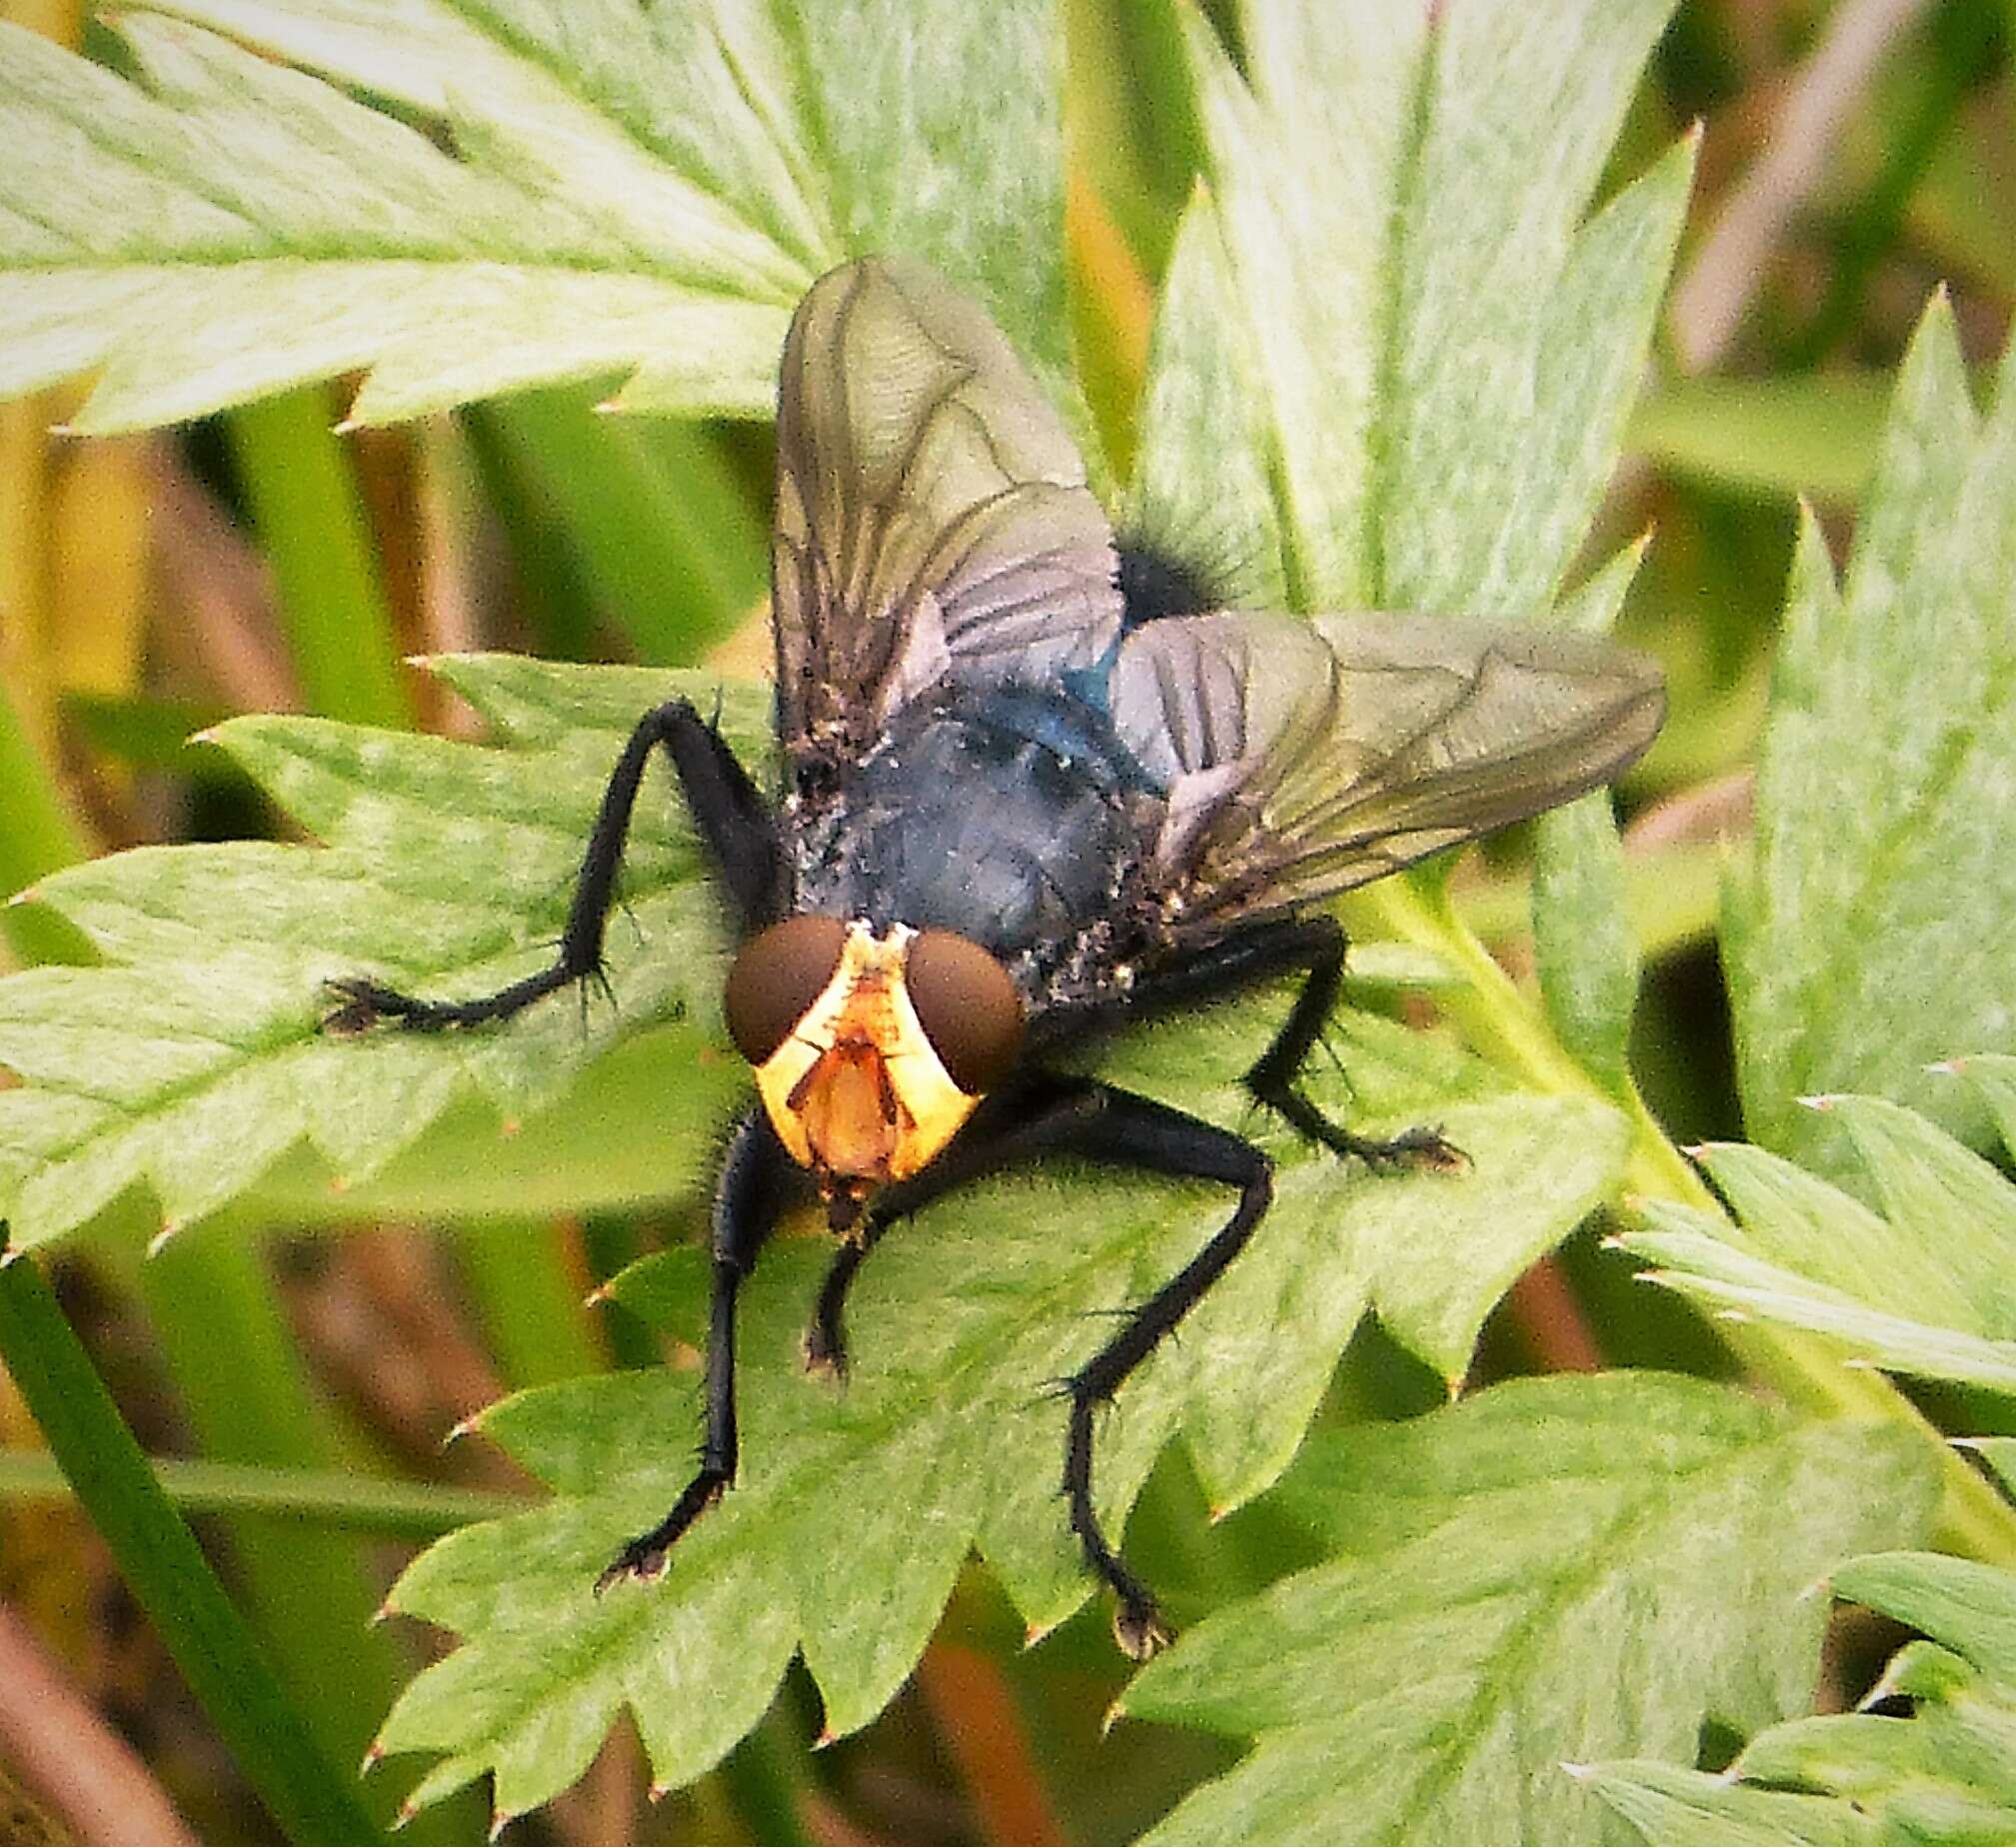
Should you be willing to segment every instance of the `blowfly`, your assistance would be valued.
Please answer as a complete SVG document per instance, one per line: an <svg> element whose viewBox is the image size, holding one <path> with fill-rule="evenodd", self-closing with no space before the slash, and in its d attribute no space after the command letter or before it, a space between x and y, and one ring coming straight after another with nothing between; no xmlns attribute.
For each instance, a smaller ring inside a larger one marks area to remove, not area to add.
<svg viewBox="0 0 2016 1847"><path fill-rule="evenodd" d="M667 752L739 936L724 1011L758 1093L732 1131L712 1211L712 1302L700 1467L663 1520L622 1547L600 1584L663 1572L671 1547L736 1478L735 1303L768 1233L809 1174L840 1242L805 1337L809 1365L843 1372L847 1292L879 1238L910 1213L977 1175L1052 1153L1224 1184L1237 1198L1223 1226L1062 1384L1064 1501L1087 1565L1116 1597L1115 1635L1137 1657L1166 1637L1153 1596L1099 1525L1092 1491L1095 1414L1232 1263L1270 1203L1270 1160L1242 1136L1058 1065L1057 1054L1118 1024L1294 976L1294 1004L1244 1078L1255 1099L1342 1157L1448 1165L1461 1159L1429 1128L1372 1141L1327 1118L1295 1086L1338 993L1346 939L1322 901L1605 784L1647 748L1663 717L1660 674L1641 657L1590 637L1408 615L1294 616L1202 607L1188 574L1118 545L1062 424L988 316L919 262L872 257L821 279L798 307L781 361L773 572L781 791L769 797L692 704L677 699L642 717L609 780L553 965L482 999L429 1001L360 978L337 982L332 1027L354 1031L384 1018L421 1031L487 1025L603 970L603 934L636 796L652 753Z"/></svg>

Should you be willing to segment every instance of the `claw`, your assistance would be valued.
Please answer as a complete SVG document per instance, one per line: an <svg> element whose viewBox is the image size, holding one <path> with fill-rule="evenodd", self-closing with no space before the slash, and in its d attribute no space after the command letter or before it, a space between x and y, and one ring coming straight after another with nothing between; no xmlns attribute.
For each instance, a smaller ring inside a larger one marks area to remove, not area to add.
<svg viewBox="0 0 2016 1847"><path fill-rule="evenodd" d="M1144 1597L1123 1597L1116 1605L1112 1624L1115 1643L1130 1660L1145 1663L1174 1640L1173 1632L1162 1618L1152 1599Z"/></svg>

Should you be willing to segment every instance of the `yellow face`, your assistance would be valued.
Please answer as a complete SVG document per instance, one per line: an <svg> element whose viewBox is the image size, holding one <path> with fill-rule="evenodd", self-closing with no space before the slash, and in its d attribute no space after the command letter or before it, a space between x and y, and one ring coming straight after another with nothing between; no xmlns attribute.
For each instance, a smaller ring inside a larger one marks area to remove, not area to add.
<svg viewBox="0 0 2016 1847"><path fill-rule="evenodd" d="M876 1187L917 1173L945 1148L982 1099L955 1083L918 1014L907 979L910 951L919 934L900 924L879 937L865 921L848 924L838 963L822 991L755 1073L770 1121L790 1154L816 1174L825 1195L864 1198Z"/></svg>

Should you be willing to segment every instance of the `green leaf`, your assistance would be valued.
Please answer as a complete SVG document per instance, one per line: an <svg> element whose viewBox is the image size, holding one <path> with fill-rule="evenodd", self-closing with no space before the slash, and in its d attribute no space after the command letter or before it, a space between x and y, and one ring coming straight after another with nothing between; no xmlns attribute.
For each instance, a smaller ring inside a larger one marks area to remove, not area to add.
<svg viewBox="0 0 2016 1847"><path fill-rule="evenodd" d="M697 1381L676 1371L587 1379L505 1401L481 1425L558 1494L540 1512L459 1533L416 1564L394 1592L396 1607L461 1633L464 1646L421 1679L387 1722L383 1746L443 1755L422 1790L429 1799L489 1769L506 1813L542 1802L575 1777L622 1704L634 1709L660 1783L681 1783L712 1765L764 1709L794 1649L802 1650L825 1698L829 1731L851 1732L878 1713L914 1666L961 1565L977 1543L1034 1629L1056 1625L1089 1593L1055 1490L1064 1423L1044 1384L1083 1360L1104 1336L1104 1313L1171 1275L1226 1216L1219 1188L1150 1186L1111 1174L1043 1172L963 1190L890 1238L866 1269L849 1309L854 1370L844 1394L803 1372L798 1351L825 1252L788 1241L768 1255L742 1297L740 1485L682 1544L665 1583L592 1597L590 1583L622 1540L663 1513L691 1474ZM1398 1124L1428 1105L1474 1163L1468 1175L1372 1176L1271 1132L1263 1140L1278 1164L1275 1202L1252 1247L1126 1388L1100 1431L1096 1475L1101 1505L1116 1529L1162 1445L1181 1431L1212 1503L1229 1508L1267 1485L1292 1454L1344 1341L1367 1308L1446 1375L1460 1375L1484 1313L1511 1276L1574 1222L1613 1180L1623 1153L1623 1124L1599 1105L1519 1095L1434 1035L1347 1013L1337 1043L1365 1118ZM1120 1046L1100 1069L1180 1106L1255 1129L1238 1077L1278 1014L1278 1000L1211 1013ZM705 1261L684 1249L632 1269L615 1287L621 1303L690 1342L704 1338ZM1327 1107L1343 1104L1341 1079L1315 1082Z"/></svg>
<svg viewBox="0 0 2016 1847"><path fill-rule="evenodd" d="M1800 1795L1761 1790L1696 1771L1648 1761L1630 1761L1603 1765L1581 1773L1590 1789L1633 1826L1648 1847L1880 1847L1882 1838L1876 1822L1842 1803L1820 1802Z"/></svg>
<svg viewBox="0 0 2016 1847"><path fill-rule="evenodd" d="M1816 1332L1889 1369L2016 1392L2016 1287L2008 1257L2016 1242L2016 1188L1988 1162L1912 1111L1874 1097L1824 1098L1825 1113L1844 1130L1880 1211L1778 1156L1749 1145L1716 1145L1699 1150L1700 1161L1741 1222L1741 1232L1718 1215L1660 1200L1641 1207L1647 1227L1618 1241L1654 1266L1647 1277L1725 1313L1768 1320Z"/></svg>
<svg viewBox="0 0 2016 1847"><path fill-rule="evenodd" d="M1817 525L1806 520L1788 590L1786 621L1759 766L1754 856L1728 883L1724 930L1746 1123L1752 1140L1839 1171L1845 1149L1796 1099L1832 1090L1876 1091L1979 1134L1962 1092L1925 1075L1922 1067L1970 1044L2002 1045L2016 1004L2016 971L2002 938L2016 900L2016 865L2006 851L2006 792L2016 772L2016 630L2008 621L2006 588L2016 570L2016 391L2003 386L1987 419L1976 422L1949 309L1934 301L1901 373L1844 589L1838 587Z"/></svg>
<svg viewBox="0 0 2016 1847"><path fill-rule="evenodd" d="M1897 1429L1797 1420L1731 1389L1659 1374L1616 1374L1517 1381L1412 1422L1315 1438L1272 1500L1310 1525L1331 1559L1209 1619L1139 1674L1119 1702L1124 1714L1256 1737L1254 1750L1232 1773L1192 1793L1148 1839L1156 1843L1530 1840L1560 1847L1603 1839L1601 1813L1560 1766L1631 1749L1690 1757L1704 1717L1751 1727L1806 1704L1827 1612L1812 1583L1853 1550L1922 1531L1935 1498L1933 1470L1921 1447Z"/></svg>
<svg viewBox="0 0 2016 1847"><path fill-rule="evenodd" d="M1406 607L1524 616L1546 606L1584 533L1620 441L1685 198L1692 150L1683 146L1583 223L1634 77L1671 11L1671 0L1579 1L1544 12L1499 0L1452 9L1253 5L1242 19L1243 66L1236 69L1200 13L1185 15L1206 152L1206 191L1191 207L1178 243L1168 309L1177 326L1159 338L1140 465L1145 479L1232 483L1219 513L1202 504L1191 538L1305 608ZM1253 483L1266 482L1276 518L1252 521ZM1247 408L1226 418L1197 414L1229 397ZM1172 365L1191 376L1171 387L1158 375ZM1244 564L1263 545L1278 555Z"/></svg>
<svg viewBox="0 0 2016 1847"><path fill-rule="evenodd" d="M384 422L532 384L625 376L624 407L755 415L769 410L788 312L814 277L847 255L890 245L925 252L999 314L1065 401L1056 22L1042 0L978 9L827 1L779 12L722 1L649 11L569 0L367 0L335 11L316 0L188 0L117 20L136 74L124 80L15 27L0 28L0 127L12 152L0 182L0 396L95 371L75 428L108 432L184 418L337 372L365 370L352 421Z"/></svg>
<svg viewBox="0 0 2016 1847"><path fill-rule="evenodd" d="M711 701L714 678L551 666L500 656L445 663L447 678L506 734L507 748L480 747L305 719L249 718L220 726L215 738L328 848L242 844L150 850L72 869L33 888L34 898L82 930L107 966L35 969L0 983L0 1059L28 1081L0 1094L0 1210L21 1248L85 1222L136 1183L151 1187L170 1226L210 1212L264 1178L269 1204L315 1215L379 1211L525 1214L674 1195L699 1182L703 1148L738 1079L713 1037L721 974L719 926L676 793L654 771L625 862L629 921L612 920L611 957L619 1005L540 1007L505 1032L347 1042L319 1032L327 979L364 970L440 992L486 990L549 959L607 774L638 716L680 690ZM769 700L757 687L724 686L723 723L751 760L760 762ZM547 1109L619 1038L627 1041L560 1110Z"/></svg>
<svg viewBox="0 0 2016 1847"><path fill-rule="evenodd" d="M2016 1576L1984 1565L1929 1553L1898 1552L1854 1560L1833 1577L1834 1596L1861 1603L1924 1633L1895 1654L1865 1705L1896 1697L1913 1703L1908 1719L1864 1711L1781 1723L1754 1737L1723 1779L1642 1761L1604 1765L1592 1776L1593 1788L1654 1847L1719 1847L1728 1840L1763 1847L1831 1847L1831 1843L1918 1843L1943 1847L1992 1847L2016 1837Z"/></svg>

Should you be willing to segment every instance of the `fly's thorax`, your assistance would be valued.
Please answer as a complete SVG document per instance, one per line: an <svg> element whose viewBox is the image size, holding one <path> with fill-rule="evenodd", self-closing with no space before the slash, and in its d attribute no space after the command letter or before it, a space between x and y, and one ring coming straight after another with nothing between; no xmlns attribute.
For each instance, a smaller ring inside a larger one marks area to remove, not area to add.
<svg viewBox="0 0 2016 1847"><path fill-rule="evenodd" d="M1007 970L985 948L952 932L808 915L774 926L746 943L730 974L725 1006L732 1035L752 1066L767 1113L786 1150L814 1173L830 1202L859 1201L878 1187L918 1172L942 1151L1020 1051L1021 1000Z"/></svg>

